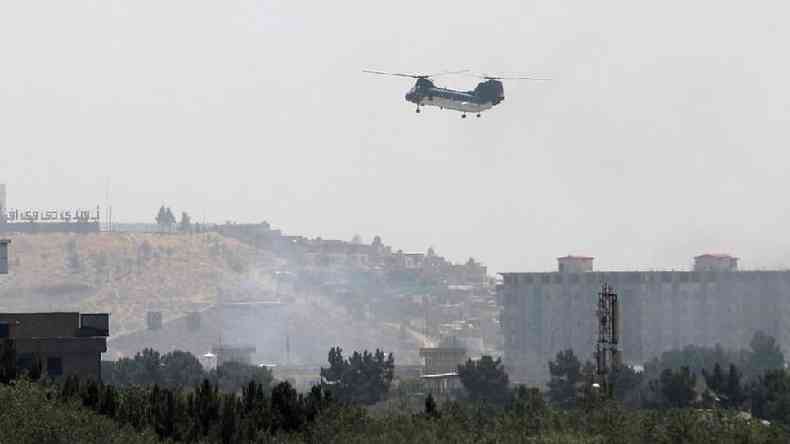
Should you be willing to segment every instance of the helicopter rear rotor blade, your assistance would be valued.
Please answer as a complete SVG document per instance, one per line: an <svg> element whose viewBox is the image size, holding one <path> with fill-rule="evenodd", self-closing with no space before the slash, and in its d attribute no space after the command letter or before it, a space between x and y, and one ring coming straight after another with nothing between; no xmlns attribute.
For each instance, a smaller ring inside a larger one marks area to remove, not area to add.
<svg viewBox="0 0 790 444"><path fill-rule="evenodd" d="M494 76L486 74L477 73L468 74L469 77L474 77L486 80L524 80L543 81L547 81L552 79L550 78L530 76Z"/></svg>

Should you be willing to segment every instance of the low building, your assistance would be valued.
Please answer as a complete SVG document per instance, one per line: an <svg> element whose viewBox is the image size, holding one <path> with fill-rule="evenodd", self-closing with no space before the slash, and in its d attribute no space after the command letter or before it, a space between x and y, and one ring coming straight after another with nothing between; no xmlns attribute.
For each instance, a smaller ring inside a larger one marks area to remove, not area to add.
<svg viewBox="0 0 790 444"><path fill-rule="evenodd" d="M252 356L256 351L256 347L249 345L221 345L212 347L212 353L216 356L217 366L221 365L227 362L235 362L250 365L252 364Z"/></svg>
<svg viewBox="0 0 790 444"><path fill-rule="evenodd" d="M17 371L31 370L38 361L42 371L49 377L57 378L72 375L85 379L101 380L101 353L107 351L107 338L109 334L109 314L82 314L73 312L59 313L0 313L0 338L14 341Z"/></svg>
<svg viewBox="0 0 790 444"><path fill-rule="evenodd" d="M456 338L452 337L442 342L439 347L420 348L419 353L420 357L424 358L425 362L423 373L424 375L452 373L457 371L458 366L464 363L466 359L466 350Z"/></svg>

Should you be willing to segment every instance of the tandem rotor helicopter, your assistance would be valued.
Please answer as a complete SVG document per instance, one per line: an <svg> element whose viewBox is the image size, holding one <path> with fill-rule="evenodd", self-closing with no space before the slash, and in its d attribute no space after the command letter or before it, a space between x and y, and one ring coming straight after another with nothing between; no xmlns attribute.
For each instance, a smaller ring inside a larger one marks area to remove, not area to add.
<svg viewBox="0 0 790 444"><path fill-rule="evenodd" d="M421 106L435 106L441 109L447 109L461 112L461 118L466 118L468 113L475 113L477 118L481 117L481 112L489 109L501 103L505 98L502 80L536 80L541 81L550 79L527 76L506 77L502 76L492 76L481 74L469 74L469 70L453 71L448 71L432 74L418 74L396 73L372 70L362 70L366 73L410 78L417 79L414 87L405 94L406 101L417 104L416 113L421 113ZM429 79L452 74L462 74L479 78L483 80L472 91L462 91L438 87Z"/></svg>

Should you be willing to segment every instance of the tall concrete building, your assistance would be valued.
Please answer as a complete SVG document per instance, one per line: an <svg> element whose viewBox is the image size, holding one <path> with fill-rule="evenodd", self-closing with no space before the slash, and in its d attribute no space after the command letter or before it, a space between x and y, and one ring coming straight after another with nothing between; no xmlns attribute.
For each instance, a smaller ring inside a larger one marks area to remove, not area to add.
<svg viewBox="0 0 790 444"><path fill-rule="evenodd" d="M606 281L615 289L621 300L621 345L625 362L639 364L667 350L691 344L712 346L718 343L727 348L746 348L754 332L759 329L777 338L780 344L790 345L790 330L787 325L790 315L790 271L738 271L737 258L727 255L703 255L696 257L694 271L604 272L593 271L593 258L572 256L559 258L558 272L534 273L501 273L503 281L498 290L502 308L501 325L504 337L504 361L512 381L539 384L548 380L547 362L555 357L557 352L571 347L582 360L591 360L596 331L595 305L601 284Z"/></svg>

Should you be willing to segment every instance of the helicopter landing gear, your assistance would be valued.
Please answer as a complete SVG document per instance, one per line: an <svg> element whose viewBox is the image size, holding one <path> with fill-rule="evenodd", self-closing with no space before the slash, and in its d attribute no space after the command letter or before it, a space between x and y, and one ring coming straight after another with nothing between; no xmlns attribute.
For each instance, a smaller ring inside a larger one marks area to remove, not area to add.
<svg viewBox="0 0 790 444"><path fill-rule="evenodd" d="M464 119L467 117L465 113L461 115L461 118Z"/></svg>
<svg viewBox="0 0 790 444"><path fill-rule="evenodd" d="M481 114L479 113L475 116L478 118L482 117L481 116Z"/></svg>
<svg viewBox="0 0 790 444"><path fill-rule="evenodd" d="M418 106L416 109L416 113L418 114L421 113L421 110Z"/></svg>

